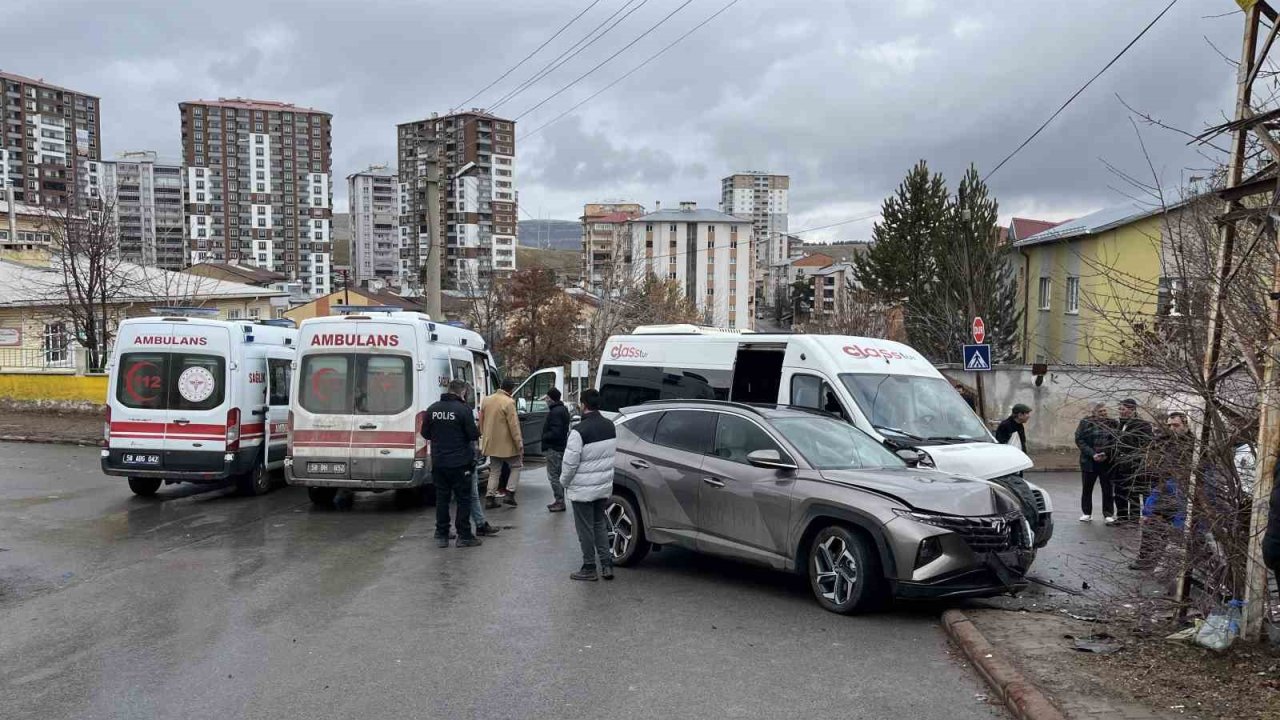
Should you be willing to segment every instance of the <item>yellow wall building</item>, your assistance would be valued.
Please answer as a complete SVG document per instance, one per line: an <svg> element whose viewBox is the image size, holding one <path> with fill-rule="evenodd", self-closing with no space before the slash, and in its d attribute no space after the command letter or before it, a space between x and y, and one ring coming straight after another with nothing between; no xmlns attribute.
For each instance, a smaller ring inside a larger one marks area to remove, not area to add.
<svg viewBox="0 0 1280 720"><path fill-rule="evenodd" d="M1102 210L1015 242L1020 302L1024 312L1023 347L1025 363L1083 364L1124 364L1127 360L1127 341L1136 326L1150 327L1158 313L1166 310L1166 299L1181 286L1176 278L1166 277L1162 261L1162 248L1169 234L1168 226L1177 209L1166 212L1130 205Z"/></svg>

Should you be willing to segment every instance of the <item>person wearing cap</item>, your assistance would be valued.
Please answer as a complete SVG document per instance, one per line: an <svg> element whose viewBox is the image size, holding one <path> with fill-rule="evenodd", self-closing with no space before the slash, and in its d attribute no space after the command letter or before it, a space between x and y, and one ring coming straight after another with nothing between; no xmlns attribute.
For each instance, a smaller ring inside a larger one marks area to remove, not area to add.
<svg viewBox="0 0 1280 720"><path fill-rule="evenodd" d="M1118 419L1111 425L1112 437L1109 444L1112 450L1112 461L1109 468L1116 508L1115 522L1129 522L1137 519L1140 514L1142 488L1138 487L1138 481L1142 473L1145 457L1154 436L1153 424L1137 416L1138 402L1132 398L1126 398L1118 405Z"/></svg>
<svg viewBox="0 0 1280 720"><path fill-rule="evenodd" d="M1018 435L1020 448L1025 453L1027 449L1025 429L1025 425L1032 414L1032 409L1025 404L1019 403L1013 406L1010 416L999 424L995 432L996 441L1001 444L1008 444L1014 434Z"/></svg>
<svg viewBox="0 0 1280 720"><path fill-rule="evenodd" d="M563 488L560 481L563 459L570 431L571 419L568 409L561 401L562 394L558 388L552 387L547 392L548 411L541 437L541 446L546 462L547 476L554 495L554 502L546 506L549 512L565 512L566 508Z"/></svg>

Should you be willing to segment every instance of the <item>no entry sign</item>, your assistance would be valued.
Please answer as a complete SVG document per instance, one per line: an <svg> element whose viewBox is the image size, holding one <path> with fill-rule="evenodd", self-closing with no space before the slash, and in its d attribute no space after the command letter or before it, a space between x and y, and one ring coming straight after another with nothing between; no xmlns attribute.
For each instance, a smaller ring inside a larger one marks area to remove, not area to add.
<svg viewBox="0 0 1280 720"><path fill-rule="evenodd" d="M973 339L976 344L983 344L985 337L985 323L981 317L975 317L972 322L971 330Z"/></svg>

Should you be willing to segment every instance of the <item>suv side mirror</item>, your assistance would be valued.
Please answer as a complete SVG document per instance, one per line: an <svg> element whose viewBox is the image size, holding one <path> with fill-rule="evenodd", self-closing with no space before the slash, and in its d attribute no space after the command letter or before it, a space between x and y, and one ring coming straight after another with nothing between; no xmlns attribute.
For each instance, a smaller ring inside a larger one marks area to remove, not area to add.
<svg viewBox="0 0 1280 720"><path fill-rule="evenodd" d="M798 466L789 459L783 459L777 450L769 449L753 451L747 455L747 462L756 467L784 470L795 470Z"/></svg>
<svg viewBox="0 0 1280 720"><path fill-rule="evenodd" d="M903 448L895 451L895 454L901 459L910 467L917 467L922 459L922 452L913 448Z"/></svg>

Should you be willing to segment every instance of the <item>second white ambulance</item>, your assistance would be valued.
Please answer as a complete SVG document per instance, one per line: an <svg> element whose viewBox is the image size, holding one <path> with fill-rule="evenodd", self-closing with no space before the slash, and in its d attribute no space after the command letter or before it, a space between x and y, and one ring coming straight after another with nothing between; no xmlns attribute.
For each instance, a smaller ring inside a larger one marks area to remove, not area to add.
<svg viewBox="0 0 1280 720"><path fill-rule="evenodd" d="M338 489L419 493L429 484L430 466L429 446L420 434L425 409L440 398L450 380L461 379L476 389L471 401L492 390L497 371L479 333L433 321L422 313L390 311L383 308L349 308L351 314L305 319L299 329L298 367L294 380L289 453L285 463L288 484L306 486L313 504L331 504Z"/></svg>

